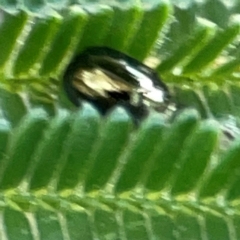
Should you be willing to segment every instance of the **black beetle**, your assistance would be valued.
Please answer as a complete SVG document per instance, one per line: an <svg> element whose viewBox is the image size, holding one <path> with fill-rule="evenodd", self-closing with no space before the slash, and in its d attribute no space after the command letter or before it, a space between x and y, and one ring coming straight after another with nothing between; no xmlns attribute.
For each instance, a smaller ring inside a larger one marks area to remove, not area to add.
<svg viewBox="0 0 240 240"><path fill-rule="evenodd" d="M90 102L97 108L100 113L105 114L116 105L123 106L137 121L148 115L149 109L155 109L156 111L163 112L168 108L170 95L167 87L161 80L155 71L137 60L119 51L106 47L90 47L74 58L68 67L64 75L64 88L69 98L76 106L80 106L82 100Z"/></svg>

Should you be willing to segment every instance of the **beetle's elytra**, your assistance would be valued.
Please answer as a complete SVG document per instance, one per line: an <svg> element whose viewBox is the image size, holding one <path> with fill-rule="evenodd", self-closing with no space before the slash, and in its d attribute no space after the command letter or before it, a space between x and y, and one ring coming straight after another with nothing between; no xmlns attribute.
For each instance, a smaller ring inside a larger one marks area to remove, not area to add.
<svg viewBox="0 0 240 240"><path fill-rule="evenodd" d="M84 51L73 60L68 67L64 75L64 88L69 98L76 106L80 106L82 100L92 103L102 114L106 113L116 105L123 106L134 118L139 119L145 117L148 113L150 108L162 112L166 111L169 101L169 94L168 89L158 76L152 69L133 58L116 50L105 47L90 47Z"/></svg>

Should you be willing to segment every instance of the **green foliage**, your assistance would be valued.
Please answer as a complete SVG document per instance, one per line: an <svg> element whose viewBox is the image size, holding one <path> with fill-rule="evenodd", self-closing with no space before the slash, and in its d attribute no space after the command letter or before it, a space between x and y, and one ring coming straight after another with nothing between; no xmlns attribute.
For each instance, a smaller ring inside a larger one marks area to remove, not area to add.
<svg viewBox="0 0 240 240"><path fill-rule="evenodd" d="M220 0L208 1L133 0L129 1L93 1L75 0L71 1L37 0L15 1L0 1L0 72L1 80L0 101L1 105L0 122L0 239L66 240L89 239L196 239L231 240L240 238L239 221L239 173L240 169L239 106L240 102L239 71L239 35L240 28L239 3L232 1L226 3ZM122 51L140 60L150 57L158 61L154 68L169 86L174 100L181 109L171 121L162 114L153 112L137 128L124 109L117 107L108 116L102 117L90 104L84 104L82 109L76 111L67 100L61 88L61 79L65 69L74 55L91 45L106 45ZM238 136L232 140L230 135Z"/></svg>

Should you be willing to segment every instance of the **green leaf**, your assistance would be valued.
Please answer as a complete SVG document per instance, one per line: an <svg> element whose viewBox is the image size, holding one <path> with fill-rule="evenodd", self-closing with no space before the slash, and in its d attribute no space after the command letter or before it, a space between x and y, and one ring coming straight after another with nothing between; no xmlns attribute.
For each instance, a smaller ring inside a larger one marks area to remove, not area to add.
<svg viewBox="0 0 240 240"><path fill-rule="evenodd" d="M199 23L197 25L196 23L196 28L187 41L184 42L177 50L172 53L171 54L167 59L163 60L157 68L157 71L160 73L171 70L174 67L180 62L186 58L186 56L190 56L192 55L202 47L206 44L215 32L216 25L215 25L210 22L205 21L207 20L198 19ZM198 40L201 39L201 41Z"/></svg>
<svg viewBox="0 0 240 240"><path fill-rule="evenodd" d="M162 137L164 129L164 122L158 114L150 119L147 119L142 125L138 132L131 136L130 143L128 147L128 152L123 152L122 156L120 156L118 169L123 168L123 173L119 176L113 176L113 183L112 183L115 187L115 192L121 192L126 191L132 189L135 185L139 183L140 178L140 185L143 178L144 179L142 172L143 167L147 169L149 163L148 163L151 158L153 153L158 146L161 141L162 141ZM156 146L155 144L159 144Z"/></svg>
<svg viewBox="0 0 240 240"><path fill-rule="evenodd" d="M19 35L22 31L25 24L28 18L28 16L26 12L20 11L14 14L10 14L6 12L0 13L4 15L3 22L1 23L0 32L1 37L0 44L2 50L1 51L0 62L1 70L3 73L3 68L5 64L13 50L16 44L16 40Z"/></svg>
<svg viewBox="0 0 240 240"><path fill-rule="evenodd" d="M32 70L36 71L44 53L46 52L46 46L52 39L55 35L57 30L60 26L61 21L60 17L55 17L43 18L39 18L33 19L34 23L34 26L28 36L26 40L24 45L19 52L15 64L13 68L13 74L18 77L25 77L25 78L29 77L29 74L34 77L37 74ZM31 69L31 72L28 70Z"/></svg>
<svg viewBox="0 0 240 240"><path fill-rule="evenodd" d="M171 129L168 130L163 137L163 141L162 144L159 144L153 157L152 167L150 164L150 172L147 172L148 176L146 187L153 191L158 191L162 189L170 175L171 171L175 164L179 161L178 159L183 147L184 143L189 135L193 130L197 123L198 119L196 112L188 112L188 113L180 115L174 122Z"/></svg>
<svg viewBox="0 0 240 240"><path fill-rule="evenodd" d="M207 122L202 122L190 137L187 141L186 145L185 145L179 160L178 164L174 172L173 182L171 182L171 193L174 195L178 195L185 192L187 193L192 190L196 187L198 182L200 181L209 160L214 151L217 144L219 128L218 124L214 121L205 121Z"/></svg>
<svg viewBox="0 0 240 240"><path fill-rule="evenodd" d="M47 119L46 114L40 110L34 111L25 117L22 121L19 127L14 131L9 140L10 144L8 147L4 161L6 165L4 169L4 173L1 176L1 188L4 189L13 188L18 186L20 181L22 180L27 170L33 154L36 149L38 143L42 136L42 132L47 126ZM35 132L31 130L36 129Z"/></svg>
<svg viewBox="0 0 240 240"><path fill-rule="evenodd" d="M232 42L235 37L239 34L240 26L240 19L236 19L237 21L232 23L228 28L223 31L221 31L217 32L214 38L196 55L185 67L183 71L184 74L190 74L197 71L200 71L216 58L219 54L228 44Z"/></svg>
<svg viewBox="0 0 240 240"><path fill-rule="evenodd" d="M71 9L71 7L65 17L64 22L62 18L62 24L59 28L58 32L54 40L51 45L51 46L44 59L40 71L40 75L45 75L57 73L62 70L65 66L65 62L69 60L72 55L72 53L76 48L79 39L82 34L82 31L86 21L86 14L82 9L77 7Z"/></svg>
<svg viewBox="0 0 240 240"><path fill-rule="evenodd" d="M32 170L31 168L30 184L30 189L37 189L46 186L49 182L54 172L57 167L58 161L61 155L62 147L61 147L69 131L71 122L71 118L68 114L64 112L60 112L53 120L48 127L47 131L45 131L45 135L39 146L33 159L34 165ZM41 173L44 171L44 174Z"/></svg>
<svg viewBox="0 0 240 240"><path fill-rule="evenodd" d="M147 55L152 48L155 42L158 38L159 33L165 25L168 19L170 14L172 14L172 8L168 1L154 1L156 0L151 1L142 1L145 6L146 4L146 9L144 9L144 14L141 22L139 25L138 30L134 37L130 46L128 46L128 53L132 56L142 60L147 57ZM148 3L151 2L152 5Z"/></svg>
<svg viewBox="0 0 240 240"><path fill-rule="evenodd" d="M81 181L86 170L91 157L91 153L95 145L99 135L99 130L100 121L98 113L91 106L85 105L84 106L81 112L77 113L71 127L71 135L66 138L66 145L65 152L63 158L63 163L61 172L59 176L58 190L69 189L73 188ZM89 128L91 130L89 133Z"/></svg>

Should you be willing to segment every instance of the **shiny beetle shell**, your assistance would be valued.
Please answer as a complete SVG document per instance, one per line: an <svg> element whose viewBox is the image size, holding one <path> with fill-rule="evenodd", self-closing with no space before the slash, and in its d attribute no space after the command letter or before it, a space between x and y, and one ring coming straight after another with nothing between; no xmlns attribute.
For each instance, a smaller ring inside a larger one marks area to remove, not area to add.
<svg viewBox="0 0 240 240"><path fill-rule="evenodd" d="M146 116L151 108L163 113L167 108L169 101L169 93L167 87L160 79L155 71L133 58L125 54L107 47L90 47L84 51L73 60L68 67L64 75L64 88L69 98L76 106L80 106L82 100L92 103L102 114L106 114L111 109L118 104L123 107L135 118L140 119Z"/></svg>

